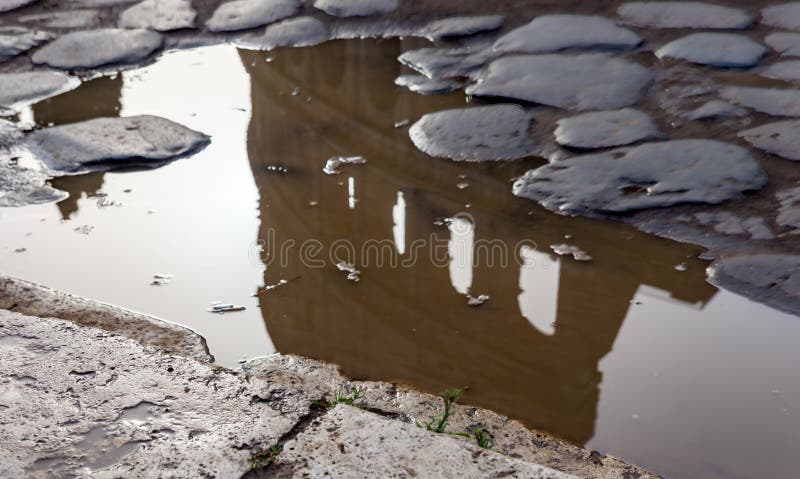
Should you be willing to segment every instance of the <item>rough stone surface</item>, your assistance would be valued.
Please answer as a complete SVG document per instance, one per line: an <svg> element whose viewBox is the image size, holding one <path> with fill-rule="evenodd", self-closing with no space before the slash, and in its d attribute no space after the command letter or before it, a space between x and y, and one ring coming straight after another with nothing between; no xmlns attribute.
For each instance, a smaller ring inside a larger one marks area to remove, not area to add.
<svg viewBox="0 0 800 479"><path fill-rule="evenodd" d="M150 477L175 478L198 477L239 477L250 469L248 458L254 452L273 444L295 425L300 415L273 409L268 400L253 400L254 393L240 376L205 363L182 357L169 355L125 338L57 319L37 318L0 310L0 351L4 359L0 365L0 438L4 477Z"/></svg>
<svg viewBox="0 0 800 479"><path fill-rule="evenodd" d="M279 473L285 471L292 477L399 477L415 477L420 474L426 477L522 477L532 479L578 479L575 476L483 449L466 441L431 433L421 428L347 406L339 405L292 440L287 442L274 467Z"/></svg>
<svg viewBox="0 0 800 479"><path fill-rule="evenodd" d="M438 80L429 78L423 75L405 74L397 77L395 80L396 85L405 87L414 92L427 95L434 94L441 94L454 91L462 87L461 83L451 80Z"/></svg>
<svg viewBox="0 0 800 479"><path fill-rule="evenodd" d="M601 148L626 145L641 141L661 139L665 138L649 115L637 110L627 108L623 110L592 112L559 120L555 132L556 142L563 146L578 148Z"/></svg>
<svg viewBox="0 0 800 479"><path fill-rule="evenodd" d="M98 328L108 332L124 336L143 345L154 346L169 353L183 356L210 363L214 359L209 352L205 341L201 336L187 328L142 314L57 291L27 281L0 275L0 309L10 310L30 316L52 317L71 321L84 326Z"/></svg>
<svg viewBox="0 0 800 479"><path fill-rule="evenodd" d="M504 57L494 61L480 74L478 83L468 88L467 93L473 95L510 98L562 108L579 110L602 109L616 109L631 105L639 99L652 80L652 73L640 64L598 53L575 55L527 55Z"/></svg>
<svg viewBox="0 0 800 479"><path fill-rule="evenodd" d="M549 53L567 49L627 49L635 47L641 43L642 39L632 31L618 26L612 21L606 18L597 16L569 15L545 15L536 18L528 24L514 30L499 38L492 47L496 51L506 53Z"/></svg>
<svg viewBox="0 0 800 479"><path fill-rule="evenodd" d="M644 2L632 2L626 3L619 7L617 12L624 21L641 27L656 28L731 29L743 29L748 27L754 22L754 16L743 10L709 3L688 1L648 1Z"/></svg>
<svg viewBox="0 0 800 479"><path fill-rule="evenodd" d="M37 46L51 38L51 34L41 31L28 29L23 27L9 26L0 26L0 62L6 61Z"/></svg>
<svg viewBox="0 0 800 479"><path fill-rule="evenodd" d="M244 30L270 24L294 15L300 8L299 0L234 0L220 5L206 23L207 28L212 32Z"/></svg>
<svg viewBox="0 0 800 479"><path fill-rule="evenodd" d="M499 29L502 25L504 21L503 15L485 15L481 16L463 16L451 17L432 21L422 28L418 35L434 39L441 38L456 37L472 35L479 33L493 31Z"/></svg>
<svg viewBox="0 0 800 479"><path fill-rule="evenodd" d="M335 391L350 391L357 386L363 393L364 406L386 417L391 417L406 423L423 423L440 414L443 401L438 397L420 392L404 386L385 382L354 381L342 376L334 365L300 357L276 354L250 361L243 366L245 375L253 386L284 385L285 389L302 391L308 401L322 397L331 399ZM509 456L569 473L583 478L612 479L628 478L655 479L654 475L607 455L601 455L561 441L544 433L531 431L518 422L490 411L461 404L455 404L448 422L447 432L456 433L467 432L476 425L482 426L494 436L497 450ZM460 476L468 475L470 469L465 469ZM268 397L269 393L259 393L263 397Z"/></svg>
<svg viewBox="0 0 800 479"><path fill-rule="evenodd" d="M12 123L5 120L0 120L0 207L15 207L61 200L67 196L64 192L56 190L46 184L47 176L43 170L20 160L26 153L20 142L24 134Z"/></svg>
<svg viewBox="0 0 800 479"><path fill-rule="evenodd" d="M771 123L740 132L738 136L744 139L753 146L766 152L774 154L790 160L800 161L800 120L790 120L779 122Z"/></svg>
<svg viewBox="0 0 800 479"><path fill-rule="evenodd" d="M800 187L795 187L777 192L775 196L780 203L780 205L776 219L776 223L779 225L792 228L794 234L800 233Z"/></svg>
<svg viewBox="0 0 800 479"><path fill-rule="evenodd" d="M426 114L409 129L409 134L416 147L431 156L461 161L512 160L536 154L538 150L532 139L531 128L533 121L532 115L516 105L493 105L480 107L448 110Z"/></svg>
<svg viewBox="0 0 800 479"><path fill-rule="evenodd" d="M556 212L576 214L623 213L649 208L669 206L682 203L698 203L717 204L740 195L745 191L761 188L767 181L766 175L759 165L744 148L713 140L673 140L614 150L607 152L570 158L529 171L513 185L514 194L538 201L543 206Z"/></svg>
<svg viewBox="0 0 800 479"><path fill-rule="evenodd" d="M186 28L194 28L197 13L189 0L145 0L121 12L119 26L123 28L140 28L161 31L168 31Z"/></svg>
<svg viewBox="0 0 800 479"><path fill-rule="evenodd" d="M792 89L777 89L753 87L730 86L720 90L721 97L734 103L774 116L800 116L800 90Z"/></svg>
<svg viewBox="0 0 800 479"><path fill-rule="evenodd" d="M709 280L714 284L720 286L776 308L796 315L800 314L800 256L796 255L776 254L758 254L723 258L714 263L709 269Z"/></svg>
<svg viewBox="0 0 800 479"><path fill-rule="evenodd" d="M78 87L81 83L78 79L59 72L45 71L37 71L33 72L13 73L0 74L0 107L11 109L17 109L73 89Z"/></svg>
<svg viewBox="0 0 800 479"><path fill-rule="evenodd" d="M201 133L189 129L171 121L158 117L145 115L141 116L118 118L99 118L82 122L57 126L35 131L28 136L27 143L30 149L50 168L57 171L76 172L88 169L106 169L117 166L133 164L161 163L193 153L209 144L209 138Z"/></svg>
<svg viewBox="0 0 800 479"><path fill-rule="evenodd" d="M800 60L794 60L790 61L785 61L777 62L767 67L761 74L762 76L791 82L796 82L800 81Z"/></svg>
<svg viewBox="0 0 800 479"><path fill-rule="evenodd" d="M270 50L281 46L292 47L312 46L328 41L330 34L328 28L324 23L312 17L299 17L285 20L267 27L262 34L249 35L236 40L236 44L243 48L259 50Z"/></svg>
<svg viewBox="0 0 800 479"><path fill-rule="evenodd" d="M711 226L715 232L725 235L733 235L746 236L754 240L767 240L774 239L775 235L767 224L765 219L760 217L743 217L729 211L717 211L713 212L705 212L695 213L694 217L697 222L705 226Z"/></svg>
<svg viewBox="0 0 800 479"><path fill-rule="evenodd" d="M800 31L800 2L790 2L771 6L762 9L761 14L762 15L761 22L767 25L788 30Z"/></svg>
<svg viewBox="0 0 800 479"><path fill-rule="evenodd" d="M99 29L69 33L60 37L37 51L32 58L34 64L45 64L55 68L68 69L102 67L100 66L132 64L143 61L162 45L163 39L158 33L141 29L130 30L118 29Z"/></svg>
<svg viewBox="0 0 800 479"><path fill-rule="evenodd" d="M694 33L671 42L656 50L656 55L660 58L671 58L682 59L693 63L717 67L736 68L746 68L754 66L767 52L767 48L743 35L728 33Z"/></svg>
<svg viewBox="0 0 800 479"><path fill-rule="evenodd" d="M314 0L314 7L323 11L330 15L338 17L352 17L367 16L390 13L398 8L399 4L399 0Z"/></svg>
<svg viewBox="0 0 800 479"><path fill-rule="evenodd" d="M97 23L100 17L100 12L95 9L72 9L67 11L60 11L32 14L19 17L19 21L26 23L34 23L45 27L59 29L64 29L87 28Z"/></svg>
<svg viewBox="0 0 800 479"><path fill-rule="evenodd" d="M800 56L800 33L777 32L767 35L765 38L765 43L782 55L785 56L795 57Z"/></svg>
<svg viewBox="0 0 800 479"><path fill-rule="evenodd" d="M483 66L488 59L487 52L476 52L466 48L423 48L403 52L398 58L401 63L430 78L451 78L468 76Z"/></svg>
<svg viewBox="0 0 800 479"><path fill-rule="evenodd" d="M683 115L692 120L722 119L740 117L746 114L746 111L727 102L720 100L710 100L699 107L686 113Z"/></svg>
<svg viewBox="0 0 800 479"><path fill-rule="evenodd" d="M17 9L34 3L40 0L0 0L0 12L5 12Z"/></svg>

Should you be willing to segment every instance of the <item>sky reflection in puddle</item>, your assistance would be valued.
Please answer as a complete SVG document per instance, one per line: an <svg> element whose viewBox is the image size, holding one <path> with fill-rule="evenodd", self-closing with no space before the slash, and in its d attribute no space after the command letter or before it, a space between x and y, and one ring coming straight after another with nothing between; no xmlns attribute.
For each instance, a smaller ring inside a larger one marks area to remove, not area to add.
<svg viewBox="0 0 800 479"><path fill-rule="evenodd" d="M463 164L434 160L418 152L395 122L463 104L463 95L421 97L392 84L402 70L395 57L420 41L335 41L315 48L277 51L269 64L264 54L220 46L168 54L153 66L91 81L74 91L34 106L27 115L39 124L57 124L106 115L157 114L213 136L211 145L198 155L152 171L97 173L59 179L53 183L73 195L59 204L0 210L0 260L6 273L185 324L204 335L221 365L234 366L239 359L281 351L333 361L354 377L408 382L428 391L469 386L466 402L491 408L564 437L679 477L721 477L732 470L743 476L790 477L800 460L789 452L800 446L796 409L800 401L792 366L799 359L791 340L800 333L795 319L706 284L698 248L643 235L625 226L556 216L510 194L510 180L541 160L488 164ZM352 258L362 281L350 282L329 257L339 239L368 255ZM322 172L328 157L364 155L367 164L343 166L340 176ZM549 246L566 242L580 247L594 258L590 263L553 255ZM209 303L216 300L247 306L246 311L222 315L207 313ZM315 268L301 248L311 240L321 243ZM175 275L166 286L149 285L156 272ZM468 306L466 295L491 297L480 307ZM506 262L492 259L495 245L505 245ZM124 206L98 206L98 192ZM73 230L85 225L94 227L87 236ZM252 296L262 284L276 286ZM398 267L413 258L413 267Z"/></svg>

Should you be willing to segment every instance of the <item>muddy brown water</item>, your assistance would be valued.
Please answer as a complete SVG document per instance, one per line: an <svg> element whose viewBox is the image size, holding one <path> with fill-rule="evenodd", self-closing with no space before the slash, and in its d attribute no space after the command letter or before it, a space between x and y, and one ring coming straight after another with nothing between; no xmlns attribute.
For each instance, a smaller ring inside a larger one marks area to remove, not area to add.
<svg viewBox="0 0 800 479"><path fill-rule="evenodd" d="M155 170L99 173L59 178L52 183L72 196L58 204L0 210L0 258L3 272L185 324L203 334L220 364L235 367L239 360L280 351L332 361L354 378L401 381L431 392L454 387L467 388L464 402L489 408L587 447L616 455L671 478L795 477L800 464L800 384L796 379L798 320L707 284L700 248L645 235L625 225L557 216L510 194L510 180L543 160L488 164L465 164L432 159L416 150L397 122L437 110L464 106L464 95L420 96L392 84L402 69L395 59L403 51L423 45L419 40L349 41L264 53L219 46L169 53L151 66L85 82L79 89L33 106L20 119L42 125L67 123L100 116L157 114L212 135L212 145L199 154ZM361 154L368 163L342 166L339 176L322 172L327 158ZM573 244L593 257L590 262L554 255L550 245ZM218 316L206 311L215 299L248 307L246 311ZM360 272L360 282L350 281L335 263L349 260ZM175 275L165 286L149 285L156 273ZM466 294L491 296L482 306L469 306Z"/></svg>

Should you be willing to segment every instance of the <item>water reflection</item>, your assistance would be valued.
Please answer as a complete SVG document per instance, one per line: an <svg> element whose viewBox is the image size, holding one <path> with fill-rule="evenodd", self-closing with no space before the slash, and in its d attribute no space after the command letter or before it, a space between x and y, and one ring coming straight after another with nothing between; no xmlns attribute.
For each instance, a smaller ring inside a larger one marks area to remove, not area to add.
<svg viewBox="0 0 800 479"><path fill-rule="evenodd" d="M264 284L274 284L281 279L299 278L282 287L263 293L259 299L269 333L278 350L336 362L352 376L408 382L434 392L446 387L471 386L466 400L498 410L583 444L594 435L601 376L597 363L610 351L635 294L642 283L660 287L682 302L704 304L716 293L705 280L702 262L691 259L698 249L645 236L620 226L554 216L510 195L508 181L538 160L484 165L466 165L430 159L413 149L405 129L394 129L394 121L464 104L462 95L421 97L392 85L401 68L394 59L405 48L419 46L395 40L334 42L312 49L280 50L268 64L258 52L240 52L252 80L252 116L248 132L248 148L252 169L260 190L261 239L278 245L317 239L325 248L344 238L357 246L369 241L388 241L405 258L418 257L412 269L358 264L363 273L361 283L348 282L329 260L323 268L304 267L297 248L288 252L288 263L269 262ZM511 246L531 240L540 247L523 250L522 264L478 261L477 244L491 245L495 240ZM326 175L321 171L328 156L364 155L369 163L346 170L347 177ZM591 264L553 257L547 246L564 242L564 234L596 259ZM432 237L444 239L446 261L443 265L435 252L415 255L414 244ZM467 306L465 294L490 294L491 300L479 308ZM287 165L289 174L278 177L264 173L267 164ZM676 272L674 265L688 261L688 272ZM358 207L338 199L356 197ZM470 188L457 188L467 174ZM446 223L461 211L470 214Z"/></svg>
<svg viewBox="0 0 800 479"><path fill-rule="evenodd" d="M86 82L77 89L40 102L31 107L32 119L38 126L44 127L78 122L100 117L115 117L119 115L122 106L121 99L123 84L123 75L117 75L113 77L99 77ZM53 186L68 193L70 196L57 204L63 220L68 220L78 211L80 199L85 195L89 197L98 193L102 188L104 181L104 172L93 172L69 177L60 177L51 181Z"/></svg>

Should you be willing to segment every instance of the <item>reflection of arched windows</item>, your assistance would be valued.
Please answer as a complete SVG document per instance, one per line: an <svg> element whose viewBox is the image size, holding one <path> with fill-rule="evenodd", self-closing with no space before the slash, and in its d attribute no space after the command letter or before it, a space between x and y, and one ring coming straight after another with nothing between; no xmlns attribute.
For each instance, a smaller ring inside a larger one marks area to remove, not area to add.
<svg viewBox="0 0 800 479"><path fill-rule="evenodd" d="M519 282L520 292L518 299L521 314L530 322L533 327L543 334L550 336L555 333L556 325L558 302L559 272L559 262L546 253L539 252L528 246L522 246L519 253L522 261L520 268Z"/></svg>
<svg viewBox="0 0 800 479"><path fill-rule="evenodd" d="M449 227L451 235L448 245L448 251L450 259L449 268L451 282L455 290L459 293L464 295L468 294L472 285L473 277L473 266L474 246L475 228L473 223L468 218L457 216L452 218Z"/></svg>

